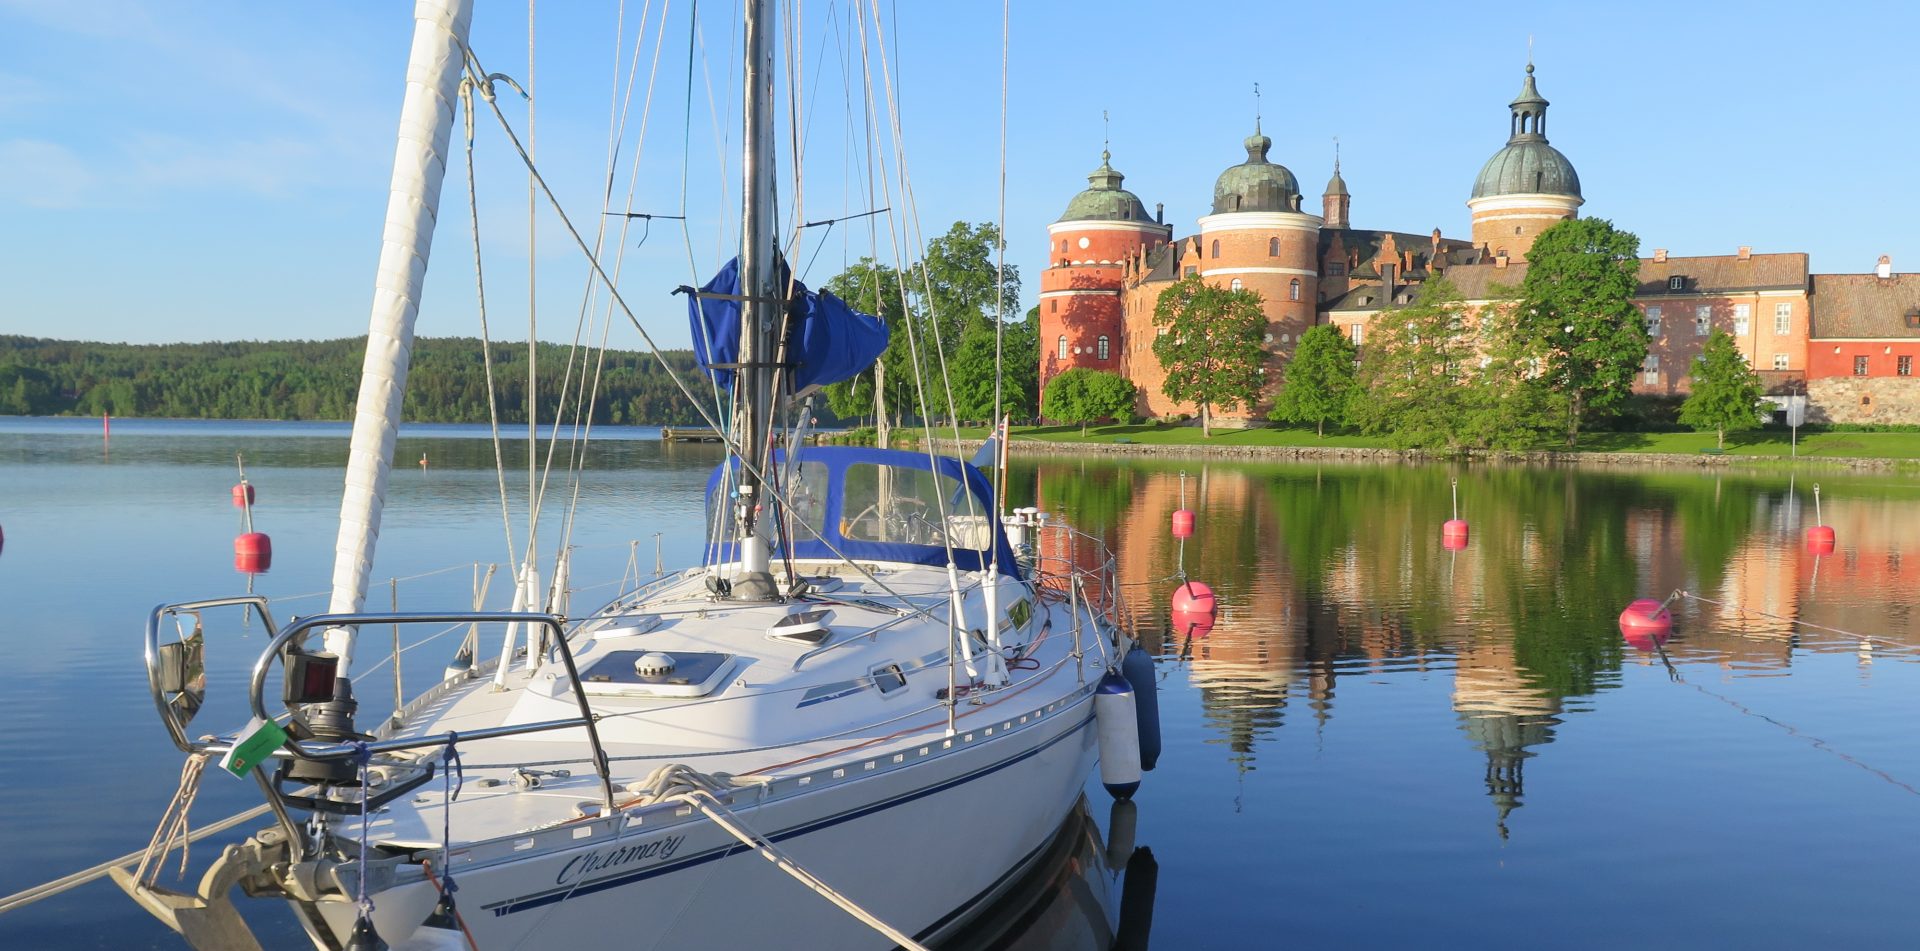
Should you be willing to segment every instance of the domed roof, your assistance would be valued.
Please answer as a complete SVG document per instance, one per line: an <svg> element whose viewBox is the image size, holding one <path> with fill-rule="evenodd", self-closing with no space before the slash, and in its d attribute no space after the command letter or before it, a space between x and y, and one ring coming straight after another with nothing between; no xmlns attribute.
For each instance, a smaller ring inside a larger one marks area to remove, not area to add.
<svg viewBox="0 0 1920 951"><path fill-rule="evenodd" d="M1534 66L1528 63L1521 93L1511 104L1511 133L1507 144L1490 158L1477 177L1471 197L1475 199L1515 194L1549 194L1581 198L1579 179L1569 160L1549 144L1544 132L1548 102L1540 95L1533 76Z"/></svg>
<svg viewBox="0 0 1920 951"><path fill-rule="evenodd" d="M1216 182L1213 195L1212 213L1295 211L1300 190L1294 174L1284 166L1270 162L1267 157L1272 141L1262 134L1257 120L1255 133L1244 141L1248 160L1222 172Z"/></svg>
<svg viewBox="0 0 1920 951"><path fill-rule="evenodd" d="M1580 185L1576 171L1566 157L1542 138L1532 141L1511 142L1490 158L1481 171L1473 187L1472 199L1513 194L1548 194L1581 197Z"/></svg>
<svg viewBox="0 0 1920 951"><path fill-rule="evenodd" d="M1153 222L1138 197L1121 187L1124 176L1110 166L1110 153L1103 150L1101 166L1088 176L1090 187L1077 195L1070 201L1059 221L1094 220L1108 220Z"/></svg>

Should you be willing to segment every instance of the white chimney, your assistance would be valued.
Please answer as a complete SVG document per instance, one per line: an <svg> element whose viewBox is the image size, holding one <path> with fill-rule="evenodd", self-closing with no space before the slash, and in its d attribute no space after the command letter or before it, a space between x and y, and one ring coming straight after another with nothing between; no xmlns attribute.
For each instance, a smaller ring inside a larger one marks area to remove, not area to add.
<svg viewBox="0 0 1920 951"><path fill-rule="evenodd" d="M1891 260L1889 255L1881 255L1878 260L1875 271L1877 277L1888 280L1891 276Z"/></svg>
<svg viewBox="0 0 1920 951"><path fill-rule="evenodd" d="M1653 259L1654 263L1663 263L1667 260L1668 254L1667 249L1663 248L1658 248L1654 250Z"/></svg>
<svg viewBox="0 0 1920 951"><path fill-rule="evenodd" d="M1752 250L1750 246L1740 246L1737 251L1737 260L1742 261L1746 261L1750 259L1752 255Z"/></svg>

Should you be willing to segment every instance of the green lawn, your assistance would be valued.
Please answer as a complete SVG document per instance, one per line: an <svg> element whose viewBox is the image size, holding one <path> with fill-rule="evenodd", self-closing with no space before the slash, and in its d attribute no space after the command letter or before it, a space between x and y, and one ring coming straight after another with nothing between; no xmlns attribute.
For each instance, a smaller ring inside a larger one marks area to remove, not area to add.
<svg viewBox="0 0 1920 951"><path fill-rule="evenodd" d="M1015 439L1075 443L1113 443L1121 441L1142 444L1242 446L1306 446L1387 448L1386 439L1350 433L1330 434L1322 440L1311 429L1284 427L1232 430L1217 429L1212 439L1204 438L1197 426L1154 423L1131 425L1091 426L1083 433L1078 426L1015 427L1012 434ZM1797 452L1801 458L1871 458L1920 459L1920 432L1883 433L1802 431ZM1583 435L1578 448L1582 451L1625 453L1664 453L1697 454L1716 445L1713 433L1605 433ZM1727 435L1726 455L1785 458L1790 454L1790 433L1767 430ZM961 429L964 438L979 439L987 434L983 428ZM1542 444L1539 449L1560 449L1559 444Z"/></svg>

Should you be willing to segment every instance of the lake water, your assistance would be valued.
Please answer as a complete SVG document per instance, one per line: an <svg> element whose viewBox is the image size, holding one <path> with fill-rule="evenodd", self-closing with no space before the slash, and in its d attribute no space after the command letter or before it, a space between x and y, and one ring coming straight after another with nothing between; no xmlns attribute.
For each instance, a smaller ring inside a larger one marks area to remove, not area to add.
<svg viewBox="0 0 1920 951"><path fill-rule="evenodd" d="M1920 529L1920 484L1901 476L1678 471L1626 472L1492 467L1186 464L1015 459L1010 493L1106 538L1121 556L1123 592L1159 658L1166 751L1139 793L1136 841L1152 855L1121 876L1129 851L1101 849L1109 805L1096 780L1044 879L1047 900L1007 914L1015 932L968 939L992 947L1104 947L1116 918L1144 921L1156 946L1913 947L1920 935L1911 893L1920 847L1920 563L1902 564ZM153 715L139 657L140 631L153 604L253 590L273 596L278 615L323 611L345 451L345 425L115 421L109 449L97 420L0 420L0 640L9 652L0 697L0 895L144 846L174 788L180 761ZM493 450L484 427L416 426L401 433L370 605L398 596L402 609L464 607L479 563L507 560ZM700 491L718 447L659 444L656 431L613 429L594 445L574 522L576 607L600 604L630 567L651 576L656 541L669 568L697 555ZM178 947L171 935L104 881L0 918L0 947ZM238 451L259 494L255 528L273 536L273 570L251 578L233 572L231 538L242 529L228 498ZM1615 618L1630 599L1675 593L1676 634L1662 656L1622 643ZM1166 601L1180 568L1221 594L1219 623L1203 637L1168 631ZM194 811L206 822L257 803L254 787L210 772ZM232 684L260 650L258 631L210 647L211 677ZM507 489L517 543L526 542L524 449L507 446ZM1826 558L1807 552L1814 480L1839 546ZM1440 545L1454 478L1472 541L1456 554ZM249 915L272 947L299 940L289 915L263 908ZM451 642L406 655L409 683L433 681ZM540 537L549 552L569 500L555 474ZM1183 490L1199 524L1183 550L1166 529ZM196 874L237 831L193 848Z"/></svg>

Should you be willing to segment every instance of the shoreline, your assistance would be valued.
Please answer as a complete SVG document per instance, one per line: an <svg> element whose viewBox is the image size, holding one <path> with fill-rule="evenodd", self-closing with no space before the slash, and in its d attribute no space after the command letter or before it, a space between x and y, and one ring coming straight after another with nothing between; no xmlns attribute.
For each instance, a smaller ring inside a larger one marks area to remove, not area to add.
<svg viewBox="0 0 1920 951"><path fill-rule="evenodd" d="M1899 458L1744 455L1730 454L1535 450L1467 450L1453 452L1375 447L1290 446L1223 446L1219 445L1061 442L1015 437L1009 441L1008 453L1024 456L1106 456L1258 462L1330 461L1348 463L1379 463L1424 464L1459 461L1540 466L1617 467L1724 469L1731 468L1806 467L1839 468L1867 472L1892 472L1920 467L1920 460ZM955 451L963 457L977 450L985 440L960 439ZM953 439L934 439L935 448L955 446Z"/></svg>

